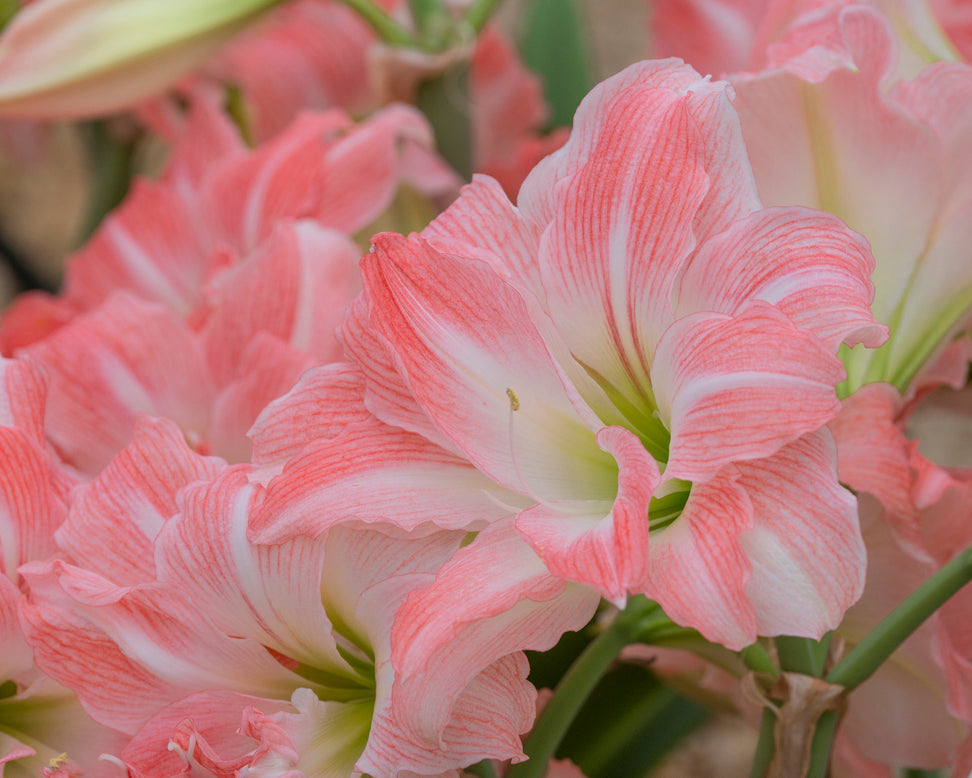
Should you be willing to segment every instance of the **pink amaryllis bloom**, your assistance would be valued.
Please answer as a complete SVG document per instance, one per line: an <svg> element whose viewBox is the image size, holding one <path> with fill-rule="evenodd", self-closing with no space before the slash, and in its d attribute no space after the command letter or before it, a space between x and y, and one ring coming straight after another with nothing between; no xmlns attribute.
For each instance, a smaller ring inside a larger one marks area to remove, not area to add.
<svg viewBox="0 0 972 778"><path fill-rule="evenodd" d="M486 758L521 759L520 735L534 718L535 692L526 681L527 663L522 654L511 651L449 683L461 687L432 711L394 693L395 673L390 660L393 630L400 607L413 590L426 586L464 540L466 532L432 529L416 534L349 523L273 546L255 546L245 540L250 517L265 498L248 465L231 467L191 452L172 423L144 418L133 441L95 481L79 490L58 542L77 564L59 560L22 568L31 585L23 621L41 664L76 692L93 717L133 736L116 758L138 776L257 774L286 776L319 775L456 775L456 769ZM552 641L579 615L567 607L548 627ZM456 643L457 650L476 654L483 649L474 633ZM438 726L431 741L420 736L431 721ZM118 548L124 549L125 565L118 565Z"/></svg>
<svg viewBox="0 0 972 778"><path fill-rule="evenodd" d="M738 95L736 103L761 199L773 205L805 205L831 211L867 238L876 259L874 316L891 328L891 339L879 350L856 349L845 354L849 378L841 393L848 394L867 383L888 382L905 394L914 379L969 324L972 307L972 274L965 256L972 228L968 147L972 138L972 67L962 63L935 63L920 69L911 81L896 76L895 65L905 52L889 19L867 4L828 5L812 26L807 21L787 31L765 70L731 77Z"/></svg>
<svg viewBox="0 0 972 778"><path fill-rule="evenodd" d="M80 707L74 694L41 672L35 664L33 652L25 640L18 614L26 595L26 582L17 569L24 563L48 559L57 552L54 534L67 516L67 495L74 482L45 447L43 426L46 386L42 369L26 360L0 360L0 511L3 517L0 521L0 774L9 778L44 775L74 776L112 774L109 767L98 763L100 753L118 748L125 742L120 734L95 723Z"/></svg>
<svg viewBox="0 0 972 778"><path fill-rule="evenodd" d="M726 85L707 81L675 60L635 65L596 88L579 108L571 141L536 168L521 189L517 209L490 179L480 178L420 236L379 235L362 265L366 292L345 328L346 346L367 377L366 406L381 420L469 462L495 486L491 498L515 520L516 532L554 576L582 583L617 603L638 592L657 600L672 618L725 645L740 648L762 634L819 635L835 626L863 583L863 553L853 497L837 483L832 439L823 427L839 407L833 387L845 376L836 352L840 342L879 344L885 331L869 314L871 258L864 242L831 216L800 209L761 208ZM269 495L290 485L307 495L304 509L253 528L263 542L297 533L326 517L327 478L312 483L309 471L331 472L346 455L337 442L269 484ZM503 565L481 535L433 588L414 600L463 609L456 583L482 562L502 587ZM444 514L456 491L429 481L416 501L400 480L397 519L411 526ZM371 467L408 467L409 455L377 455ZM501 608L496 598L474 607ZM506 607L519 599L512 587Z"/></svg>

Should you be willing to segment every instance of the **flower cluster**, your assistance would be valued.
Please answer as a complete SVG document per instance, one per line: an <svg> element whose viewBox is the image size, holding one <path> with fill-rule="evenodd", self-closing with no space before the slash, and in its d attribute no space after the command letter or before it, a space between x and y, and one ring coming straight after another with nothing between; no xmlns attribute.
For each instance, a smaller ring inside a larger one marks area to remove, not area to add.
<svg viewBox="0 0 972 778"><path fill-rule="evenodd" d="M888 775L892 767L972 769L972 593L963 590L879 658L873 678L849 681L840 661L925 580L953 569L972 542L972 466L944 444L968 423L972 312L972 67L963 60L968 37L954 3L656 1L651 40L656 53L679 56L636 63L596 85L578 105L570 131L540 132L548 115L539 83L497 28L479 32L481 3L447 4L361 3L372 26L338 3L207 0L191 11L141 0L128 11L105 0L37 0L14 17L0 44L0 113L38 118L128 108L170 147L160 175L135 181L126 199L67 263L62 291L19 296L0 325L0 776L335 776L579 775L527 736L544 719L527 652L547 653L570 631L599 631L671 678L714 658L720 669L698 684L751 708L736 679L755 668L746 685L779 720L777 775L818 758L793 747L786 727L817 726L797 676L847 697L833 764L848 775ZM465 131L476 176L456 195L459 176L436 151L441 116L387 98L415 99L452 81L457 63L467 90ZM71 66L72 51L112 29L139 30L141 47L95 46ZM816 670L793 661L786 647L827 648ZM224 111L229 83L245 110Z"/></svg>

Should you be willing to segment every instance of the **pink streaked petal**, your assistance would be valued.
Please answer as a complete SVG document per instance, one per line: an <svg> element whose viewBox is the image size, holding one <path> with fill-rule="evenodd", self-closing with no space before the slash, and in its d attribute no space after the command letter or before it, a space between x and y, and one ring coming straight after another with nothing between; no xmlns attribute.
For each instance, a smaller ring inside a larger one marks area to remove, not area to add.
<svg viewBox="0 0 972 778"><path fill-rule="evenodd" d="M213 225L230 245L249 251L257 246L271 234L274 222L282 218L304 218L312 215L324 187L322 159L326 138L347 129L351 123L341 112L336 111L320 114L303 114L284 132L243 159L224 167L207 187L207 203Z"/></svg>
<svg viewBox="0 0 972 778"><path fill-rule="evenodd" d="M502 657L474 677L456 698L450 712L450 718L434 741L425 741L415 737L395 716L401 711L392 700L385 700L390 704L377 706L367 749L355 767L377 778L395 778L402 767L408 768L411 774L453 776L453 769L488 759L524 761L520 734L529 730L535 715L535 691L526 680L530 665L521 652Z"/></svg>
<svg viewBox="0 0 972 778"><path fill-rule="evenodd" d="M756 611L759 635L795 635L818 639L839 624L845 612L863 592L866 557L858 521L856 498L837 482L837 452L828 431L823 430L804 437L780 450L772 458L738 463L738 486L745 489L752 505L753 527L740 535L740 543L752 567L752 577L745 590Z"/></svg>
<svg viewBox="0 0 972 778"><path fill-rule="evenodd" d="M266 498L254 513L251 534L258 543L279 542L301 535L316 536L335 524L353 519L366 522L388 522L409 531L429 524L451 529L478 529L525 506L523 499L500 488L467 462L421 437L374 420L350 425L335 437L309 443L268 485Z"/></svg>
<svg viewBox="0 0 972 778"><path fill-rule="evenodd" d="M776 69L735 79L736 103L760 193L766 205L803 205L836 213L851 229L866 235L877 262L873 280L876 292L872 310L877 321L888 322L915 274L915 261L923 255L940 201L940 160L937 140L930 128L910 111L884 96L880 84L888 42L884 47L873 45L858 52L852 68L833 69L821 83L810 84ZM882 28L880 35L890 38L891 33L881 16L858 4L857 12Z"/></svg>
<svg viewBox="0 0 972 778"><path fill-rule="evenodd" d="M566 579L587 584L599 591L602 596L617 603L623 603L629 592L644 592L649 576L648 508L652 494L661 480L657 464L634 435L622 428L606 427L597 434L598 444L616 458L619 467L618 492L613 504L580 506L569 503L540 505L522 513L516 518L516 527L546 564L551 573ZM601 514L594 513L600 507Z"/></svg>
<svg viewBox="0 0 972 778"><path fill-rule="evenodd" d="M447 253L480 259L486 262L502 277L521 291L528 291L541 302L545 299L537 259L539 252L540 233L536 225L524 219L496 181L486 176L475 175L472 183L463 188L460 197L422 231L423 237L438 250Z"/></svg>
<svg viewBox="0 0 972 778"><path fill-rule="evenodd" d="M218 382L223 383L236 373L241 354L255 334L262 331L275 335L323 363L336 360L342 352L335 333L344 316L345 308L360 288L357 264L360 252L346 236L308 221L292 222L277 222L271 237L243 263L219 275L207 289L208 304L213 308L203 328L209 361Z"/></svg>
<svg viewBox="0 0 972 778"><path fill-rule="evenodd" d="M407 105L391 105L380 110L327 149L324 159L326 173L321 192L321 199L314 212L315 217L323 224L349 234L357 232L373 221L388 207L400 183L403 153L414 144L429 150L434 146L431 127L419 110Z"/></svg>
<svg viewBox="0 0 972 778"><path fill-rule="evenodd" d="M320 580L324 559L324 544L307 537L298 537L280 546L252 546L246 538L249 516L261 496L261 487L249 483L246 465L226 469L215 481L190 486L182 493L183 512L164 527L155 546L159 580L179 590L225 634L252 639L292 659L340 674L351 672L337 652L331 634L331 626L321 604Z"/></svg>
<svg viewBox="0 0 972 778"><path fill-rule="evenodd" d="M181 430L170 420L141 416L136 418L132 442L113 459L92 483L77 490L72 497L69 516L56 535L58 545L91 571L96 572L120 585L131 585L155 580L154 541L164 523L178 512L177 496L182 488L193 481L213 479L225 463L218 459L200 456L188 448Z"/></svg>
<svg viewBox="0 0 972 778"><path fill-rule="evenodd" d="M0 678L7 680L14 678L33 667L33 652L25 641L18 618L18 610L22 594L17 586L6 575L0 574Z"/></svg>
<svg viewBox="0 0 972 778"><path fill-rule="evenodd" d="M730 466L706 483L693 484L689 499L681 515L670 525L651 535L650 556L651 581L646 595L657 601L674 622L697 629L707 639L737 651L752 643L758 634L757 615L745 589L752 575L752 567L741 543L741 533L753 527L753 509L745 489L735 482L739 475Z"/></svg>
<svg viewBox="0 0 972 778"><path fill-rule="evenodd" d="M834 216L801 208L767 208L740 220L702 244L681 272L672 300L678 317L706 310L734 315L756 298L774 304L798 326L815 334L835 351L842 341L852 345L862 341L872 348L881 344L887 335L887 328L875 322L869 307L875 291L869 279L875 263L865 240L850 231Z"/></svg>
<svg viewBox="0 0 972 778"><path fill-rule="evenodd" d="M240 762L237 767L246 765L252 761L255 742L239 732L244 713L249 708L257 708L266 715L288 710L292 706L286 701L258 698L233 692L213 691L191 695L164 708L141 729L120 754L122 761L146 778L160 778L179 775L188 770L186 758L191 750L195 764L202 764L206 758L212 766L215 762ZM195 735L196 748L190 747L185 735ZM173 742L178 748L170 747Z"/></svg>
<svg viewBox="0 0 972 778"><path fill-rule="evenodd" d="M174 146L162 178L188 202L197 202L203 182L212 174L214 163L229 165L232 160L246 157L246 148L235 125L224 109L222 95L194 94L187 111L171 102L158 101L143 106L143 113L150 128ZM192 214L196 224L204 223L199 214Z"/></svg>
<svg viewBox="0 0 972 778"><path fill-rule="evenodd" d="M603 127L584 167L558 186L557 214L541 243L539 263L551 315L555 322L571 323L560 330L576 359L635 402L648 383L649 363L654 346L673 316L669 303L672 282L682 263L696 246L692 222L710 184L702 163L702 139L687 109L684 94L648 86L630 89L606 107Z"/></svg>
<svg viewBox="0 0 972 778"><path fill-rule="evenodd" d="M47 381L45 371L34 361L25 357L14 360L0 359L0 426L20 428L33 440L42 445L45 439L44 432L44 421L47 396Z"/></svg>
<svg viewBox="0 0 972 778"><path fill-rule="evenodd" d="M844 400L839 415L828 425L837 445L840 480L858 492L866 492L876 497L889 512L903 523L899 530L906 530L906 525L913 524L917 516L911 492L912 488L911 456L907 440L896 422L902 406L902 398L896 389L888 384L870 384L863 387ZM906 532L914 540L917 526Z"/></svg>
<svg viewBox="0 0 972 778"><path fill-rule="evenodd" d="M706 158L714 162L718 158L727 173L723 177L714 166L712 180L721 183L710 190L707 200L713 203L712 211L725 223L760 207L754 184L745 164L745 153L737 119L729 108L724 85L703 82L695 71L676 58L641 62L629 67L595 87L582 101L575 115L570 139L564 147L540 162L524 183L518 196L518 204L527 219L539 225L550 224L556 213L554 198L557 182L575 172L586 162L602 128L604 118L613 100L622 99L626 90L652 88L671 90L680 94L697 92L700 100L711 100L716 107L716 111L702 111L698 118L710 121L702 134L707 143Z"/></svg>
<svg viewBox="0 0 972 778"><path fill-rule="evenodd" d="M136 413L148 413L175 419L186 432L201 438L206 427L214 390L199 341L181 320L165 309L118 292L94 312L79 318L29 350L29 354L45 366L51 378L47 418L48 434L65 458L85 473L97 474L130 439Z"/></svg>
<svg viewBox="0 0 972 778"><path fill-rule="evenodd" d="M237 365L238 376L222 389L212 406L208 442L213 452L233 462L244 462L250 460L251 446L247 433L259 415L268 404L291 389L301 375L314 364L314 360L305 353L271 335L261 332L254 337L243 352Z"/></svg>
<svg viewBox="0 0 972 778"><path fill-rule="evenodd" d="M216 629L206 616L194 609L177 587L152 585L120 588L101 577L55 560L45 564L33 563L20 569L30 586L30 599L22 609L25 631L40 666L53 677L77 692L84 706L97 720L130 733L138 730L147 719L166 704L197 691L220 688L276 698L287 697L300 679L284 668L264 647L253 641L229 637Z"/></svg>
<svg viewBox="0 0 972 778"><path fill-rule="evenodd" d="M65 285L68 298L87 310L101 303L115 290L125 289L144 299L159 302L183 317L201 303L201 290L208 268L208 246L193 221L191 205L171 187L140 179L135 184L131 194L117 211L110 215L91 240L67 265Z"/></svg>
<svg viewBox="0 0 972 778"><path fill-rule="evenodd" d="M666 332L656 351L651 376L660 411L671 432L670 458L665 477L695 481L710 477L725 463L769 456L782 446L830 421L841 407L833 387L845 377L843 364L816 336L798 329L774 307L757 301L734 318L712 313L698 313L679 319Z"/></svg>
<svg viewBox="0 0 972 778"><path fill-rule="evenodd" d="M484 263L437 253L417 235L406 239L390 233L375 237L375 252L362 259L362 268L372 305L372 322L394 349L415 397L439 427L468 458L499 483L521 493L552 499L600 497L609 487L605 480L614 463L597 449L592 431L599 423L590 411L580 417L581 400L572 398L556 364L531 319L522 298Z"/></svg>
<svg viewBox="0 0 972 778"><path fill-rule="evenodd" d="M347 317L340 330L340 336L345 345L346 354L366 379L365 406L374 416L386 423L419 434L442 447L455 453L460 453L458 449L436 426L415 398L387 340L371 325L370 316L371 306L366 293L362 293L350 304Z"/></svg>
<svg viewBox="0 0 972 778"><path fill-rule="evenodd" d="M351 423L367 421L371 415L364 405L365 380L360 370L349 364L335 363L307 371L288 393L269 403L260 414L248 433L253 445L252 462L257 465L282 465L297 454L306 445L317 439L333 437Z"/></svg>
<svg viewBox="0 0 972 778"><path fill-rule="evenodd" d="M523 649L548 650L565 631L580 629L594 613L599 597L593 590L568 583L550 575L540 559L520 537L510 522L488 527L471 545L459 550L437 574L434 584L411 595L397 616L391 639L395 686L392 698L398 720L417 739L434 745L452 717L457 698L475 676L500 659ZM529 693L532 705L533 689L524 686L520 693Z"/></svg>
<svg viewBox="0 0 972 778"><path fill-rule="evenodd" d="M60 476L52 459L46 451L20 429L0 426L0 576L5 576L18 583L17 567L25 562L47 558L55 553L54 532L67 516L66 497Z"/></svg>

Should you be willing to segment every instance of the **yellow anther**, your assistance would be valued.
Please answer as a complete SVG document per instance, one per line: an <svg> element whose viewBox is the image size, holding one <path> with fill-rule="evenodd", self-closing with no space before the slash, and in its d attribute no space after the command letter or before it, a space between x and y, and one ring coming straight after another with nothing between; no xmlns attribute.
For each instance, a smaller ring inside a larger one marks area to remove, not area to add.
<svg viewBox="0 0 972 778"><path fill-rule="evenodd" d="M520 402L518 397L515 391L512 388L508 387L505 390L509 400L512 411L518 411L520 407Z"/></svg>

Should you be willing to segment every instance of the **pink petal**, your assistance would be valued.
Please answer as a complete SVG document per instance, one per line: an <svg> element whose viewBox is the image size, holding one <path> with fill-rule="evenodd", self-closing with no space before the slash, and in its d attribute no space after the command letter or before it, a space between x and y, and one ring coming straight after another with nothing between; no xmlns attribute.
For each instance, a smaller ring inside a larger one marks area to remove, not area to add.
<svg viewBox="0 0 972 778"><path fill-rule="evenodd" d="M651 377L661 414L671 432L670 459L665 476L695 481L709 477L726 463L769 456L785 444L828 423L840 407L833 387L844 377L843 365L815 336L795 328L781 313L767 304L755 302L735 318L701 312L680 319L669 328L656 350Z"/></svg>
<svg viewBox="0 0 972 778"><path fill-rule="evenodd" d="M592 616L598 600L596 593L551 577L542 563L507 522L484 531L469 547L459 550L439 572L433 585L412 595L397 617L391 639L395 684L392 700L395 719L413 739L433 747L443 741L450 720L460 724L479 709L475 720L485 723L485 715L498 704L497 691L469 685L487 668L503 661L495 670L513 674L507 678L507 712L512 702L523 706L520 721L511 720L509 712L496 722L504 725L507 753L488 756L521 758L519 747L508 728L514 723L526 728L532 718L535 692L523 680L522 659L502 659L522 649L545 650L553 646L565 630L578 629ZM462 702L463 689L480 699ZM464 739L469 750L478 748L466 735ZM482 734L502 739L502 732ZM468 730L479 735L479 728Z"/></svg>
<svg viewBox="0 0 972 778"><path fill-rule="evenodd" d="M826 430L802 437L767 459L738 463L738 486L746 490L753 509L753 527L740 535L740 544L752 566L752 577L745 590L755 609L759 635L795 635L820 639L824 633L837 627L847 609L859 598L864 586L865 551L858 523L856 498L837 482L835 445Z"/></svg>
<svg viewBox="0 0 972 778"><path fill-rule="evenodd" d="M142 416L136 418L132 441L105 468L93 482L73 493L69 517L57 532L58 545L91 570L121 585L130 585L155 580L154 542L164 523L178 512L178 496L182 488L193 481L213 479L224 464L219 459L199 456L187 446L182 433L172 421Z"/></svg>
<svg viewBox="0 0 972 778"><path fill-rule="evenodd" d="M372 306L372 323L391 345L401 362L412 392L437 425L471 461L500 484L533 496L586 499L612 488L605 482L612 463L599 456L588 421L579 417L553 359L529 317L522 299L483 263L437 254L418 235L407 239L387 234L375 238L375 253L364 257L362 267Z"/></svg>
<svg viewBox="0 0 972 778"><path fill-rule="evenodd" d="M342 674L351 672L334 647L330 624L321 604L321 572L324 560L324 545L304 536L278 546L251 546L246 537L250 513L260 497L260 487L248 483L246 466L227 469L215 481L189 486L184 492L182 513L163 527L155 547L159 580L182 592L200 612L206 613L220 631L237 637L248 637L284 655L323 671Z"/></svg>
<svg viewBox="0 0 972 778"><path fill-rule="evenodd" d="M200 344L191 331L167 310L119 292L94 312L82 317L31 348L29 353L46 367L51 377L47 419L49 436L68 461L86 473L97 474L131 438L136 413L149 413L176 419L185 432L200 440L204 434L214 391Z"/></svg>
<svg viewBox="0 0 972 778"><path fill-rule="evenodd" d="M333 437L350 423L366 421L370 416L364 405L364 378L359 370L348 364L337 363L307 371L288 393L269 403L260 414L248 434L253 444L252 462L259 465L283 464L298 453L306 445L317 439Z"/></svg>
<svg viewBox="0 0 972 778"><path fill-rule="evenodd" d="M208 303L214 309L208 316L203 330L209 361L218 382L225 383L236 371L242 353L258 331L273 334L323 363L333 361L341 355L335 333L344 316L345 308L360 286L357 263L360 252L347 237L307 221L297 222L278 222L267 241L243 263L222 273L207 289Z"/></svg>
<svg viewBox="0 0 972 778"><path fill-rule="evenodd" d="M222 635L176 588L147 585L120 588L96 575L55 560L45 564L33 563L20 569L30 586L30 600L21 608L25 631L40 668L75 692L94 719L131 734L163 706L196 691L220 688L276 698L289 696L298 678L285 669L261 644Z"/></svg>
<svg viewBox="0 0 972 778"><path fill-rule="evenodd" d="M570 503L539 505L520 514L516 520L516 527L544 561L551 573L566 579L588 584L596 589L606 598L622 604L628 593L645 591L649 575L649 538L648 511L650 498L661 480L657 464L634 435L622 428L606 427L598 433L598 444L618 459L618 492L613 504L575 505ZM598 507L607 510L607 515L595 513Z"/></svg>
<svg viewBox="0 0 972 778"><path fill-rule="evenodd" d="M757 298L776 306L799 327L815 334L835 351L843 340L850 345L864 341L870 348L880 345L887 336L887 328L875 323L869 307L874 294L870 278L875 263L865 240L846 229L840 221L831 215L797 208L772 208L759 211L732 224L728 229L705 242L682 269L673 298L677 317L708 310L733 315Z"/></svg>
<svg viewBox="0 0 972 778"><path fill-rule="evenodd" d="M657 601L674 622L697 629L705 638L734 650L739 650L755 641L758 628L757 615L745 589L752 575L752 567L741 543L742 532L753 527L753 510L745 489L735 482L738 476L728 467L710 481L693 485L688 501L680 516L670 525L651 535L650 558L650 583L646 595Z"/></svg>
<svg viewBox="0 0 972 778"><path fill-rule="evenodd" d="M354 424L334 437L309 443L268 485L266 498L253 516L252 535L258 542L279 542L302 535L316 536L335 524L352 519L367 522L390 522L408 531L429 524L451 529L477 529L518 510L509 504L523 506L522 498L504 491L467 462L419 436L374 421Z"/></svg>

